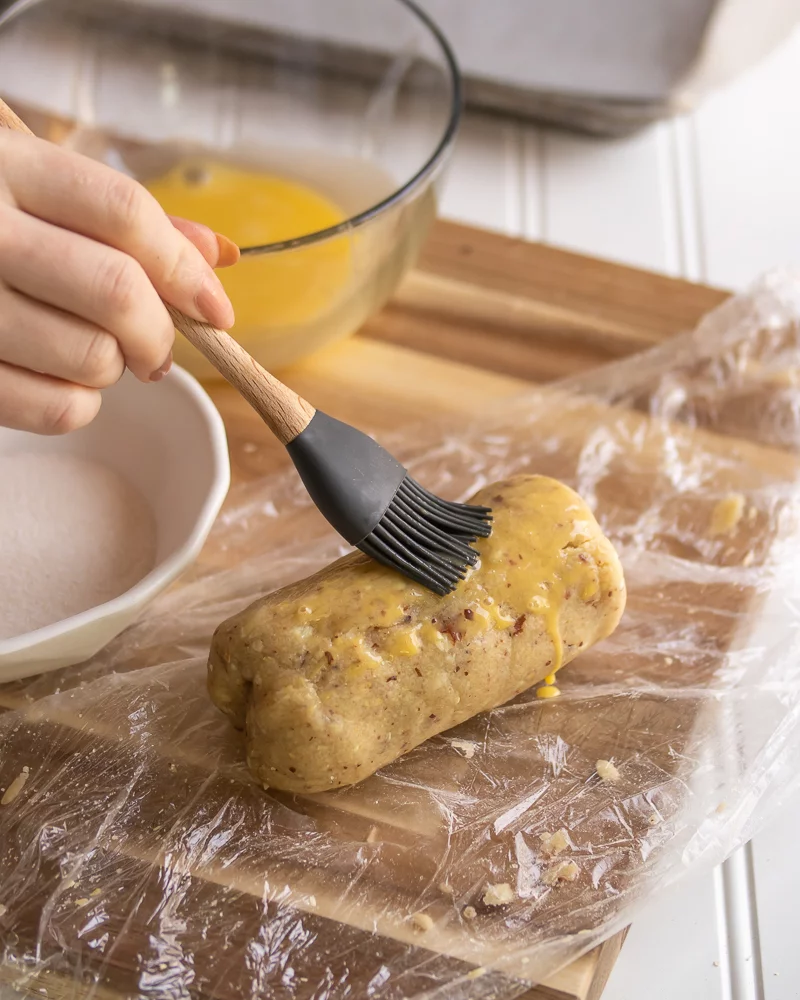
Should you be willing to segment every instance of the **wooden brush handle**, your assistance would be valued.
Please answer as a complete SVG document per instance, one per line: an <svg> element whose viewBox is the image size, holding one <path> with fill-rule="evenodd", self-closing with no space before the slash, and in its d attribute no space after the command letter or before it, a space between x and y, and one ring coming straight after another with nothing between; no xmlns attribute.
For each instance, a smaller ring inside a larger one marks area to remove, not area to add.
<svg viewBox="0 0 800 1000"><path fill-rule="evenodd" d="M33 135L33 133L21 119L0 99L0 127L4 127L10 130L20 132L29 135Z"/></svg>
<svg viewBox="0 0 800 1000"><path fill-rule="evenodd" d="M282 444L287 445L307 427L315 412L313 406L273 376L245 351L235 339L225 332L191 318L167 304L167 309L175 326L207 359L214 367L247 401L259 414Z"/></svg>
<svg viewBox="0 0 800 1000"><path fill-rule="evenodd" d="M230 335L207 324L194 320L173 307L165 303L176 329L198 349L224 378L233 385L259 414L282 444L288 444L307 427L315 412L312 406L259 365ZM21 119L0 99L0 126L29 135L33 134Z"/></svg>

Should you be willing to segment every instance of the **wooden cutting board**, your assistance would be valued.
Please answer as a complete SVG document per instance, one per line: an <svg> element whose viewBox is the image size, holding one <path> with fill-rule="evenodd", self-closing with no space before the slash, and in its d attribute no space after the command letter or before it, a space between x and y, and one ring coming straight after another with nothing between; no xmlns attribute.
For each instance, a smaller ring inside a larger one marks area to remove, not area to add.
<svg viewBox="0 0 800 1000"><path fill-rule="evenodd" d="M535 384L571 376L647 348L693 328L701 316L725 300L727 292L447 222L436 222L420 261L384 310L364 327L360 335L323 352L282 375L287 383L319 408L370 431L382 431L437 415L475 415ZM208 386L227 424L236 480L254 478L289 464L284 453L242 398L224 383Z"/></svg>
<svg viewBox="0 0 800 1000"><path fill-rule="evenodd" d="M409 276L390 305L357 336L282 374L289 384L316 405L367 430L382 432L435 415L469 419L538 383L574 374L648 347L693 327L701 316L726 298L723 292L451 224L437 222L418 268ZM208 386L228 426L235 480L243 482L288 465L286 457L248 406L224 383ZM625 936L619 934L525 994L526 1000L598 1000ZM38 725L74 728L76 742L95 748L94 738L113 739L113 728L103 735L101 724L90 734L86 722L64 717L39 720ZM73 996L73 982L48 971L28 986L34 993L45 988L50 996ZM200 905L215 883L227 885L233 874L203 872L194 889ZM15 708L21 705L21 688L0 690L0 707ZM124 945L118 956L120 974L129 975L136 967L136 953L126 957ZM126 866L149 861L149 849L140 855L126 855ZM117 1000L122 994L108 981L102 995ZM248 893L237 887L236 906L248 907ZM172 763L165 773L165 788L175 781ZM15 979L13 971L0 968L0 978ZM153 868L144 867L141 878L153 878ZM342 812L355 825L358 814ZM146 927L135 940L146 942Z"/></svg>
<svg viewBox="0 0 800 1000"><path fill-rule="evenodd" d="M281 374L291 387L331 415L379 433L435 415L474 415L537 384L573 375L650 347L693 328L701 317L728 297L723 291L447 222L436 222L420 261L388 306L356 336ZM251 479L289 465L285 454L247 404L227 384L213 383L208 386L228 428L235 482ZM623 931L525 995L527 1000L598 1000L625 939Z"/></svg>

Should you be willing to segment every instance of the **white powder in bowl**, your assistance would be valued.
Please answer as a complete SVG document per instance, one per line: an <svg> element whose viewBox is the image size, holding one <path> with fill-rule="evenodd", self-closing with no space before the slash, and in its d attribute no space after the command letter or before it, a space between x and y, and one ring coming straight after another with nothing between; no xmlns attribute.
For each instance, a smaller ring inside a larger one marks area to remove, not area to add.
<svg viewBox="0 0 800 1000"><path fill-rule="evenodd" d="M156 527L153 513L142 497L123 477L103 464L68 454L18 454L0 457L0 639L14 637L83 612L117 597L141 580L154 567L156 551Z"/></svg>

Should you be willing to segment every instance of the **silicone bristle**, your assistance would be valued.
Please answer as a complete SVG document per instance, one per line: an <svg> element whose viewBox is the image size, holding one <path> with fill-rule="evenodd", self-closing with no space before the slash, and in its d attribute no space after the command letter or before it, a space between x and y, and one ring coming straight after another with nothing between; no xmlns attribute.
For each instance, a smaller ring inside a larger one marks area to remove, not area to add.
<svg viewBox="0 0 800 1000"><path fill-rule="evenodd" d="M400 572L438 594L443 596L453 591L466 574L468 568L477 562L478 554L469 543L491 534L491 509L443 500L428 491L408 475L401 484L379 523L358 547L373 559Z"/></svg>

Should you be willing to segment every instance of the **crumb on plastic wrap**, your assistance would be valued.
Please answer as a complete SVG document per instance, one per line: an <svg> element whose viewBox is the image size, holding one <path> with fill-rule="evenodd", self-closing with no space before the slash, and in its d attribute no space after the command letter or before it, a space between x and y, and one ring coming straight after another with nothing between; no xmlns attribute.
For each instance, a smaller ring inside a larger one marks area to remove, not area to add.
<svg viewBox="0 0 800 1000"><path fill-rule="evenodd" d="M24 766L5 790L0 798L0 806L7 806L14 802L22 792L29 777L29 766Z"/></svg>
<svg viewBox="0 0 800 1000"><path fill-rule="evenodd" d="M570 846L569 835L563 827L552 834L545 833L539 834L540 848L543 853L548 856L556 856L560 854Z"/></svg>
<svg viewBox="0 0 800 1000"><path fill-rule="evenodd" d="M487 906L501 906L513 902L516 898L516 894L510 883L497 883L486 886L482 899L483 903Z"/></svg>
<svg viewBox="0 0 800 1000"><path fill-rule="evenodd" d="M435 923L429 914L419 912L412 914L410 919L414 929L421 933L426 933L432 929Z"/></svg>
<svg viewBox="0 0 800 1000"><path fill-rule="evenodd" d="M596 771L601 781L612 784L616 784L622 779L619 771L612 761L601 759L597 759L595 766Z"/></svg>
<svg viewBox="0 0 800 1000"><path fill-rule="evenodd" d="M214 626L256 598L322 567L346 549L315 512L293 472L235 487L198 562L125 633L87 664L0 687L0 787L13 796L0 810L0 952L4 976L30 991L151 997L224 995L249 1000L272 994L288 1000L341 1000L348 996L448 1000L469 990L476 1000L510 1000L633 921L640 906L670 883L708 868L765 825L800 784L800 582L795 566L800 534L800 383L778 375L800 369L800 278L778 271L707 317L696 331L637 356L510 400L467 427L432 420L382 438L418 480L446 497L464 499L484 485L526 471L554 475L582 493L621 555L628 587L628 609L616 633L557 673L560 697L541 700L535 689L424 744L356 787L309 797L265 793L248 774L240 735L210 702L205 689L205 662ZM600 761L624 761L623 782L596 779ZM729 531L711 532L716 505L731 496ZM489 887L509 886L501 906L482 901Z"/></svg>
<svg viewBox="0 0 800 1000"><path fill-rule="evenodd" d="M731 534L737 527L745 511L745 497L739 493L732 493L719 500L712 511L709 533L713 535L722 535Z"/></svg>
<svg viewBox="0 0 800 1000"><path fill-rule="evenodd" d="M542 881L549 886L554 886L560 881L575 881L580 873L580 867L573 861L560 861L547 869L543 874Z"/></svg>

